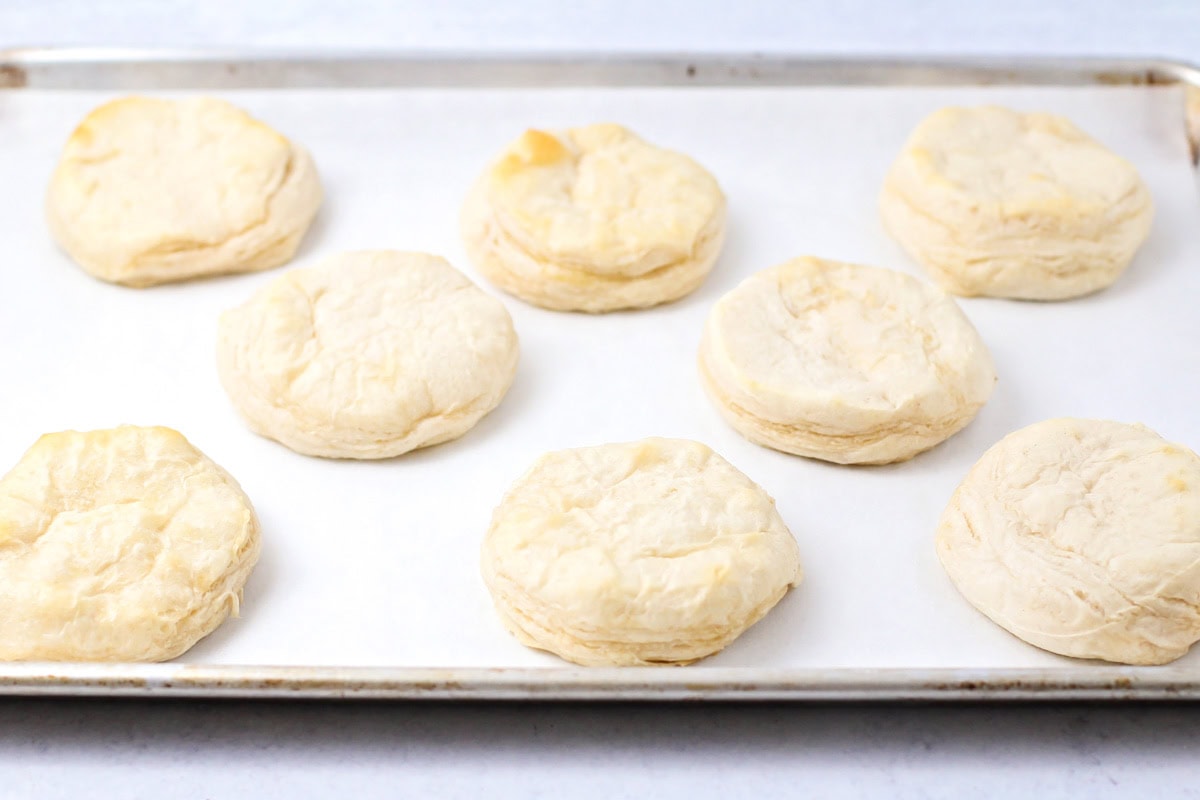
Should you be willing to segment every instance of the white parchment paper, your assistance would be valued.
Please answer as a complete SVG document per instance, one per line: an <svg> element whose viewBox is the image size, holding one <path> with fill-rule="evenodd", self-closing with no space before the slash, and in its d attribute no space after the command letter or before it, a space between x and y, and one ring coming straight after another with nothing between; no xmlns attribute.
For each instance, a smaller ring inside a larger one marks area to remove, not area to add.
<svg viewBox="0 0 1200 800"><path fill-rule="evenodd" d="M264 555L246 590L243 612L180 659L180 663L401 666L557 666L562 661L523 648L501 628L478 574L478 547L493 508L511 482L544 450L661 435L704 440L771 492L799 542L808 577L764 620L705 666L755 667L1039 667L1073 663L1025 645L985 619L959 597L937 563L931 540L938 516L960 478L987 447L1012 429L1055 415L1091 416L1144 422L1170 439L1200 447L1200 313L1200 207L1183 134L1180 97L1175 89L948 89L944 90L800 89L473 91L248 91L223 94L312 150L327 188L326 204L294 264L300 266L345 249L398 248L439 253L479 281L457 238L457 214L466 189L488 159L527 126L554 127L606 120L624 123L654 142L687 152L716 173L729 198L728 245L706 285L679 303L648 311L592 316L547 312L505 297L521 338L522 358L516 382L502 406L459 441L384 462L340 462L306 458L244 430L217 382L213 358L216 317L280 271L143 290L122 289L92 280L53 247L41 214L45 185L63 140L87 110L111 96L98 93L0 93L0 465L5 470L43 432L136 423L174 426L238 478L256 505L264 525ZM747 443L722 422L697 385L695 356L702 323L713 301L752 272L804 253L919 272L877 221L876 194L886 168L916 121L940 105L983 102L1062 112L1135 164L1151 187L1158 209L1154 232L1128 272L1113 288L1090 298L1053 304L963 299L963 307L992 349L1001 380L991 400L968 430L909 463L881 468L843 468L776 453Z"/></svg>

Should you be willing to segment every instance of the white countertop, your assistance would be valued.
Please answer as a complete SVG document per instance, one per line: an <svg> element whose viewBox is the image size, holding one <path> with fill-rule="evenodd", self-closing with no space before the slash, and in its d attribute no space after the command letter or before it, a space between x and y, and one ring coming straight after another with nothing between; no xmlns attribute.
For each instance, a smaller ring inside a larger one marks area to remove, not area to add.
<svg viewBox="0 0 1200 800"><path fill-rule="evenodd" d="M671 797L804 795L851 797L1097 797L1200 793L1198 706L646 706L385 704L279 704L0 699L0 798L134 797L177 798L419 797ZM0 4L0 46L68 44L357 49L422 48L708 50L883 54L1021 53L1167 56L1200 61L1200 4L1192 0L1141 2L1126 0L1009 0L986 4L947 0L746 3L742 0L592 0L575 4L542 0L496 2L210 0L198 5L174 0L10 0Z"/></svg>
<svg viewBox="0 0 1200 800"><path fill-rule="evenodd" d="M1034 799L1187 796L1195 792L1200 735L1194 706L1096 707L722 706L537 706L382 704L270 704L16 700L0 702L0 798L48 800L90 798L338 798L638 798L936 798L1025 797Z"/></svg>

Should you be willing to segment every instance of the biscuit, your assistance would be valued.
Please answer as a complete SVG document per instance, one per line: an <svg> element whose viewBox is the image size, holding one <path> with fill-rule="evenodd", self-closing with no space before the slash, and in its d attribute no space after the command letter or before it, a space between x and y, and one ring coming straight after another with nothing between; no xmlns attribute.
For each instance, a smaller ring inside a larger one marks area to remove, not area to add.
<svg viewBox="0 0 1200 800"><path fill-rule="evenodd" d="M1082 419L1051 419L1011 433L986 452L955 491L938 525L936 551L952 582L973 606L1009 632L1036 646L1062 655L1132 664L1162 664L1181 657L1200 636L1200 460L1191 450L1168 442L1141 425Z"/></svg>
<svg viewBox="0 0 1200 800"><path fill-rule="evenodd" d="M724 238L725 199L714 177L688 157L650 145L625 128L611 123L570 129L558 135L529 129L486 170L469 194L461 216L462 233L469 256L481 273L498 287L530 303L549 309L594 312L646 307L676 300L697 288L712 269Z"/></svg>
<svg viewBox="0 0 1200 800"><path fill-rule="evenodd" d="M1134 167L1061 117L1042 113L1022 114L999 107L943 108L920 123L886 176L879 203L884 224L895 239L948 291L965 296L979 295L1032 300L1059 300L1095 292L1112 284L1124 270L1149 233L1153 216L1152 198Z"/></svg>
<svg viewBox="0 0 1200 800"><path fill-rule="evenodd" d="M168 428L124 426L109 430L53 433L41 437L0 483L0 660L99 661L164 661L180 655L238 611L243 586L259 555L260 527L250 503L234 479L196 449L179 433Z"/></svg>
<svg viewBox="0 0 1200 800"><path fill-rule="evenodd" d="M495 512L482 549L482 573L502 621L521 643L582 665L684 665L718 652L761 618L802 578L797 545L765 491L703 444L684 440L648 439L642 441L560 451L544 455L512 487Z"/></svg>
<svg viewBox="0 0 1200 800"><path fill-rule="evenodd" d="M975 329L950 298L937 288L895 271L804 257L752 275L716 303L707 320L699 353L700 380L723 417L748 440L788 453L845 464L881 464L902 461L932 447L966 426L988 399L996 379L991 357Z"/></svg>
<svg viewBox="0 0 1200 800"><path fill-rule="evenodd" d="M209 98L178 100L127 97L107 103L91 112L69 137L51 180L45 206L49 227L60 246L87 272L105 281L139 287L216 274L264 270L290 261L321 203L322 191L313 162L306 151L229 103Z"/></svg>
<svg viewBox="0 0 1200 800"><path fill-rule="evenodd" d="M387 251L341 253L312 268L290 270L257 292L248 302L222 315L218 333L218 371L229 397L252 430L306 455L361 459L386 458L460 437L499 404L514 378L518 357L518 340L506 308L439 257L424 254Z"/></svg>

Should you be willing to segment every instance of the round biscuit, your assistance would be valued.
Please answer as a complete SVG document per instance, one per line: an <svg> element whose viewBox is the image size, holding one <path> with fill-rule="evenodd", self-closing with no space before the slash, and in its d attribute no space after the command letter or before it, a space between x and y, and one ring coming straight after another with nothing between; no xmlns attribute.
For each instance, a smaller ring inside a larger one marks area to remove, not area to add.
<svg viewBox="0 0 1200 800"><path fill-rule="evenodd" d="M101 106L90 113L69 137L54 171L45 202L50 231L63 249L86 271L101 280L140 287L216 274L264 270L290 261L321 204L322 192L313 161L306 151L231 104L210 97L179 100L125 97Z"/></svg>
<svg viewBox="0 0 1200 800"><path fill-rule="evenodd" d="M989 105L977 108L948 108L935 112L918 125L886 176L879 203L882 218L891 235L948 291L965 296L979 295L1032 300L1060 300L1095 292L1115 282L1148 236L1153 217L1152 197L1133 166L1101 145L1064 118L1042 113L1023 114Z"/></svg>
<svg viewBox="0 0 1200 800"><path fill-rule="evenodd" d="M802 577L797 545L767 493L705 445L685 440L649 439L641 441L546 453L512 487L495 512L482 549L482 573L502 621L522 643L582 665L685 665L723 649L772 608Z"/></svg>
<svg viewBox="0 0 1200 800"><path fill-rule="evenodd" d="M879 464L903 461L939 443L966 426L988 399L996 381L992 359L975 329L954 302L936 287L892 270L803 257L752 275L715 304L704 328L699 357L700 380L721 414L748 440L785 452L845 464Z"/></svg>
<svg viewBox="0 0 1200 800"><path fill-rule="evenodd" d="M462 233L469 255L481 273L500 288L532 304L552 309L597 312L646 307L672 301L695 290L710 272L724 238L725 200L716 180L687 156L650 145L628 130L610 123L574 128L558 134L528 130L487 169L471 190L461 214Z"/></svg>
<svg viewBox="0 0 1200 800"><path fill-rule="evenodd" d="M1101 420L1050 419L1016 431L995 444L975 464L954 493L938 525L935 550L957 589L974 607L1017 637L1055 654L1133 664L1163 664L1181 657L1200 636L1200 458L1185 447L1169 443L1143 426Z"/></svg>
<svg viewBox="0 0 1200 800"><path fill-rule="evenodd" d="M163 427L123 427L82 433L72 431L43 435L0 482L0 660L93 661L164 661L180 655L238 611L243 586L257 560L260 547L259 523L249 500L231 476L197 450L180 433Z"/></svg>
<svg viewBox="0 0 1200 800"><path fill-rule="evenodd" d="M272 281L242 305L223 314L219 322L217 356L220 380L250 429L305 455L378 460L460 437L499 404L515 377L519 348L512 321L505 307L438 256L394 251L365 251L338 254L311 268L291 270Z"/></svg>

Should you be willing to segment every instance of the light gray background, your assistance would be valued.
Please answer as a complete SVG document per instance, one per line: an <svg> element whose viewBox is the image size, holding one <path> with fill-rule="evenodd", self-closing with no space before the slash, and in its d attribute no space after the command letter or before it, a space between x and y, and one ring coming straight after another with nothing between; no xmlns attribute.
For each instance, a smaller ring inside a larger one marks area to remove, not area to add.
<svg viewBox="0 0 1200 800"><path fill-rule="evenodd" d="M674 797L792 795L857 797L1188 796L1199 795L1200 706L1126 706L931 707L927 706L534 706L367 705L1 700L0 705L0 797L298 798L303 797ZM246 46L352 49L422 48L747 50L892 54L1012 53L1161 55L1200 60L1200 1L945 0L747 3L734 0L567 2L560 0L348 2L344 0L211 0L193 5L175 0L0 0L0 46L68 44Z"/></svg>

